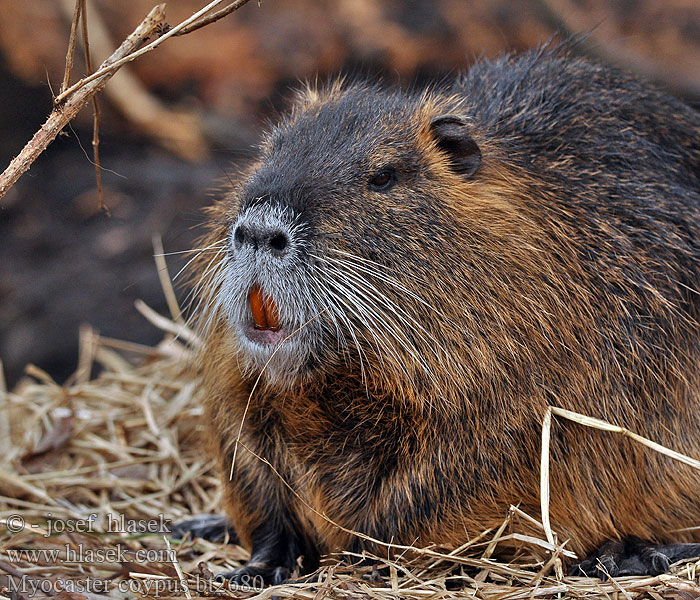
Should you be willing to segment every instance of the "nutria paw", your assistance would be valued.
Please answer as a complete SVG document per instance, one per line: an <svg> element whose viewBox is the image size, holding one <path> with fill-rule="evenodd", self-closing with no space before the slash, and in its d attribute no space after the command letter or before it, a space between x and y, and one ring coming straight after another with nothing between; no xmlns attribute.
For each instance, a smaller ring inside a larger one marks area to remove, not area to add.
<svg viewBox="0 0 700 600"><path fill-rule="evenodd" d="M228 581L230 585L249 588L253 591L259 591L266 585L279 585L288 581L291 575L290 569L282 566L272 566L265 563L257 562L247 564L242 567L221 573L216 575L216 580L221 581Z"/></svg>
<svg viewBox="0 0 700 600"><path fill-rule="evenodd" d="M224 516L213 514L200 514L194 516L190 519L172 526L171 533L172 537L177 538L182 538L189 532L192 538L200 538L215 543L221 543L228 539L230 543L236 543L238 539L235 531L228 521Z"/></svg>
<svg viewBox="0 0 700 600"><path fill-rule="evenodd" d="M570 569L569 574L596 577L606 580L610 577L630 575L657 575L667 572L672 563L685 558L700 557L700 544L686 543L681 543L666 545L655 545L631 536L619 541L610 541L605 543L587 558Z"/></svg>

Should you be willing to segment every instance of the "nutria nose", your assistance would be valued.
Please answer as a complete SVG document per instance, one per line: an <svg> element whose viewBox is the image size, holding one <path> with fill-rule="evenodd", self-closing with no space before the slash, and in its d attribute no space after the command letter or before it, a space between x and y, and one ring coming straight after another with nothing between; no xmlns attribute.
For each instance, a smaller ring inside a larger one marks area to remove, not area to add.
<svg viewBox="0 0 700 600"><path fill-rule="evenodd" d="M288 234L280 228L276 227L269 228L267 227L248 224L240 224L235 228L234 235L234 245L236 250L239 250L245 246L251 246L255 251L259 250L268 251L277 256L283 255L290 243Z"/></svg>

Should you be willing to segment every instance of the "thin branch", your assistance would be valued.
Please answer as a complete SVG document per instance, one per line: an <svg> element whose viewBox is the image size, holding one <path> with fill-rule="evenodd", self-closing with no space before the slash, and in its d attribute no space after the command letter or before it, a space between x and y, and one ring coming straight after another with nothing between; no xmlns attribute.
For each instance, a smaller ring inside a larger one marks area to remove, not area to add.
<svg viewBox="0 0 700 600"><path fill-rule="evenodd" d="M233 12L248 2L250 0L236 0L226 7L202 19L183 28L175 34L176 36L185 35L212 23L215 22Z"/></svg>
<svg viewBox="0 0 700 600"><path fill-rule="evenodd" d="M185 324L172 283L168 269L163 246L161 235L155 235L151 238L154 251L154 257L156 264L159 278L171 316L172 320L180 325Z"/></svg>
<svg viewBox="0 0 700 600"><path fill-rule="evenodd" d="M170 37L177 35L180 31L199 20L202 16L224 2L224 0L214 0L182 22L167 31L145 46L121 58L113 63L103 65L100 69L93 74L82 79L59 95L54 100L55 104L59 104L80 88L131 61L153 50ZM241 6L249 0L238 0Z"/></svg>
<svg viewBox="0 0 700 600"><path fill-rule="evenodd" d="M66 63L63 81L60 90L61 92L65 91L70 83L70 79L74 60L75 49L77 37L77 28L82 9L82 0L76 0L75 5L74 12L71 25L71 29L68 48L66 58Z"/></svg>
<svg viewBox="0 0 700 600"><path fill-rule="evenodd" d="M549 460L550 452L550 444L552 420L552 410L549 406L545 413L542 426L541 445L540 482L540 494L542 525L548 542L554 545L554 536L551 527L549 507L550 499L550 464Z"/></svg>
<svg viewBox="0 0 700 600"><path fill-rule="evenodd" d="M93 138L92 142L93 150L93 159L96 177L96 183L98 194L100 209L109 216L110 212L104 201L101 173L102 172L99 149L100 140L99 135L100 111L96 94L92 99L93 105Z"/></svg>
<svg viewBox="0 0 700 600"><path fill-rule="evenodd" d="M137 299L134 303L135 307L151 324L164 331L173 334L176 338L181 338L189 344L195 347L201 346L201 341L197 335L184 324L176 323L160 315L141 300Z"/></svg>
<svg viewBox="0 0 700 600"><path fill-rule="evenodd" d="M630 438L636 442L668 457L683 463L697 470L700 470L700 460L688 456L673 450L633 432L629 429L612 424L606 421L571 411L556 407L551 407L552 414L569 420L585 426L605 431L616 433Z"/></svg>
<svg viewBox="0 0 700 600"><path fill-rule="evenodd" d="M92 142L93 152L93 163L95 168L98 196L101 210L109 215L109 211L104 202L104 199L101 174L101 167L99 149L99 143L100 113L97 95L93 95L92 99L93 109L93 138ZM93 73L93 69L89 42L87 12L87 7L86 0L79 0L81 5L82 19L82 33L83 37L86 71L88 75Z"/></svg>
<svg viewBox="0 0 700 600"><path fill-rule="evenodd" d="M559 581L563 578L563 568L557 552L560 548L551 527L549 505L550 507L550 446L552 419L552 408L548 407L543 420L542 430L540 480L540 496L542 525L548 542L556 548L550 559L555 568L555 572Z"/></svg>
<svg viewBox="0 0 700 600"><path fill-rule="evenodd" d="M119 71L119 75L103 91L106 100L131 123L135 129L152 138L173 153L189 161L199 161L208 155L208 145L202 133L202 125L197 115L188 110L168 107L148 90L142 80L130 70L130 65L124 65ZM98 6L90 3L90 14L88 19L90 52L93 62L99 63L113 52L115 45ZM67 19L72 17L74 0L61 0L60 5ZM107 171L103 164L101 172Z"/></svg>
<svg viewBox="0 0 700 600"><path fill-rule="evenodd" d="M163 26L165 19L165 4L159 4L152 9L148 15L134 31L101 66L88 82L81 84L79 91L72 92L64 104L55 107L44 124L0 176L0 198L2 198L22 174L27 171L34 161L48 145L106 83L111 78L116 64L123 64L124 57L134 56L134 51L140 47L144 40L155 34Z"/></svg>

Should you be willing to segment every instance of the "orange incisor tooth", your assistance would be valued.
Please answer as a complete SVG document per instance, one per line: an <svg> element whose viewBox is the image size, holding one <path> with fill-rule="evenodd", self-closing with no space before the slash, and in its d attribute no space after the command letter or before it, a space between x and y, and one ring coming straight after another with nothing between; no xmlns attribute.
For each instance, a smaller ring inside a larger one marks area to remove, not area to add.
<svg viewBox="0 0 700 600"><path fill-rule="evenodd" d="M264 305L268 326L271 330L276 331L280 329L280 326L278 312L276 304L270 296L265 299Z"/></svg>
<svg viewBox="0 0 700 600"><path fill-rule="evenodd" d="M250 306L256 328L276 331L280 329L277 307L271 297L264 295L259 285L255 284L251 289L249 295Z"/></svg>

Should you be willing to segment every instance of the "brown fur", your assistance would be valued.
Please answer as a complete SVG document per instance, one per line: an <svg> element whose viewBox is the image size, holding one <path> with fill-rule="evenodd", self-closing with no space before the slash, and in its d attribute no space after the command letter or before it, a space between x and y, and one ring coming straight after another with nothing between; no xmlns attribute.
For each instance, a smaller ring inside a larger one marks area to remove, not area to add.
<svg viewBox="0 0 700 600"><path fill-rule="evenodd" d="M533 516L539 516L540 423L548 404L612 421L688 455L700 457L697 292L691 291L700 262L673 218L637 226L644 243L629 234L626 219L607 209L608 197L599 181L624 177L612 165L577 162L576 143L560 129L560 147L555 154L542 153L546 171L513 157L521 147L528 151L528 137L506 143L482 124L465 94L425 94L399 118L378 122L386 139L403 143L367 146L367 165L400 164L408 146L418 157L421 173L382 197L364 190L355 201L319 217L312 248L322 254L328 245L355 254L368 235L377 241L371 255L412 294L397 291L379 277L366 275L427 331L405 340L385 339L392 352L374 343L368 324L352 321L364 354L362 373L353 347L289 387L263 378L250 399L232 481L228 481L234 445L258 371L241 367L240 349L215 299L221 283L216 277L228 256L203 253L195 265L202 304L205 342L202 361L213 452L225 477L225 508L244 545L254 546L254 531L271 519L304 539L299 548L319 547L321 552L364 545L320 516L387 542L458 545L488 527L498 527L511 503ZM606 540L632 534L656 542L700 540L700 533L678 529L700 524L699 473L625 439L569 423L554 422L552 445L551 518L553 527L578 554L586 554ZM240 187L211 209L206 246L227 238L246 194L245 183L275 155L275 139L343 102L344 85L301 96L286 124L263 144L264 157L242 176ZM473 178L455 172L431 130L432 120L445 114L463 114L484 159ZM588 80L611 78L606 71L575 63L571 72ZM416 190L435 200L438 211L421 215L415 204ZM684 152L700 166L698 145L686 140L668 151ZM297 499L269 468L245 448L267 459L304 501ZM402 233L396 252L379 237L386 229ZM691 111L675 108L689 124L699 122ZM668 209L698 214L698 206ZM592 120L585 127L603 129L605 123ZM641 135L659 126L641 124ZM425 372L414 353L429 363ZM321 313L316 319L328 324L329 315Z"/></svg>

